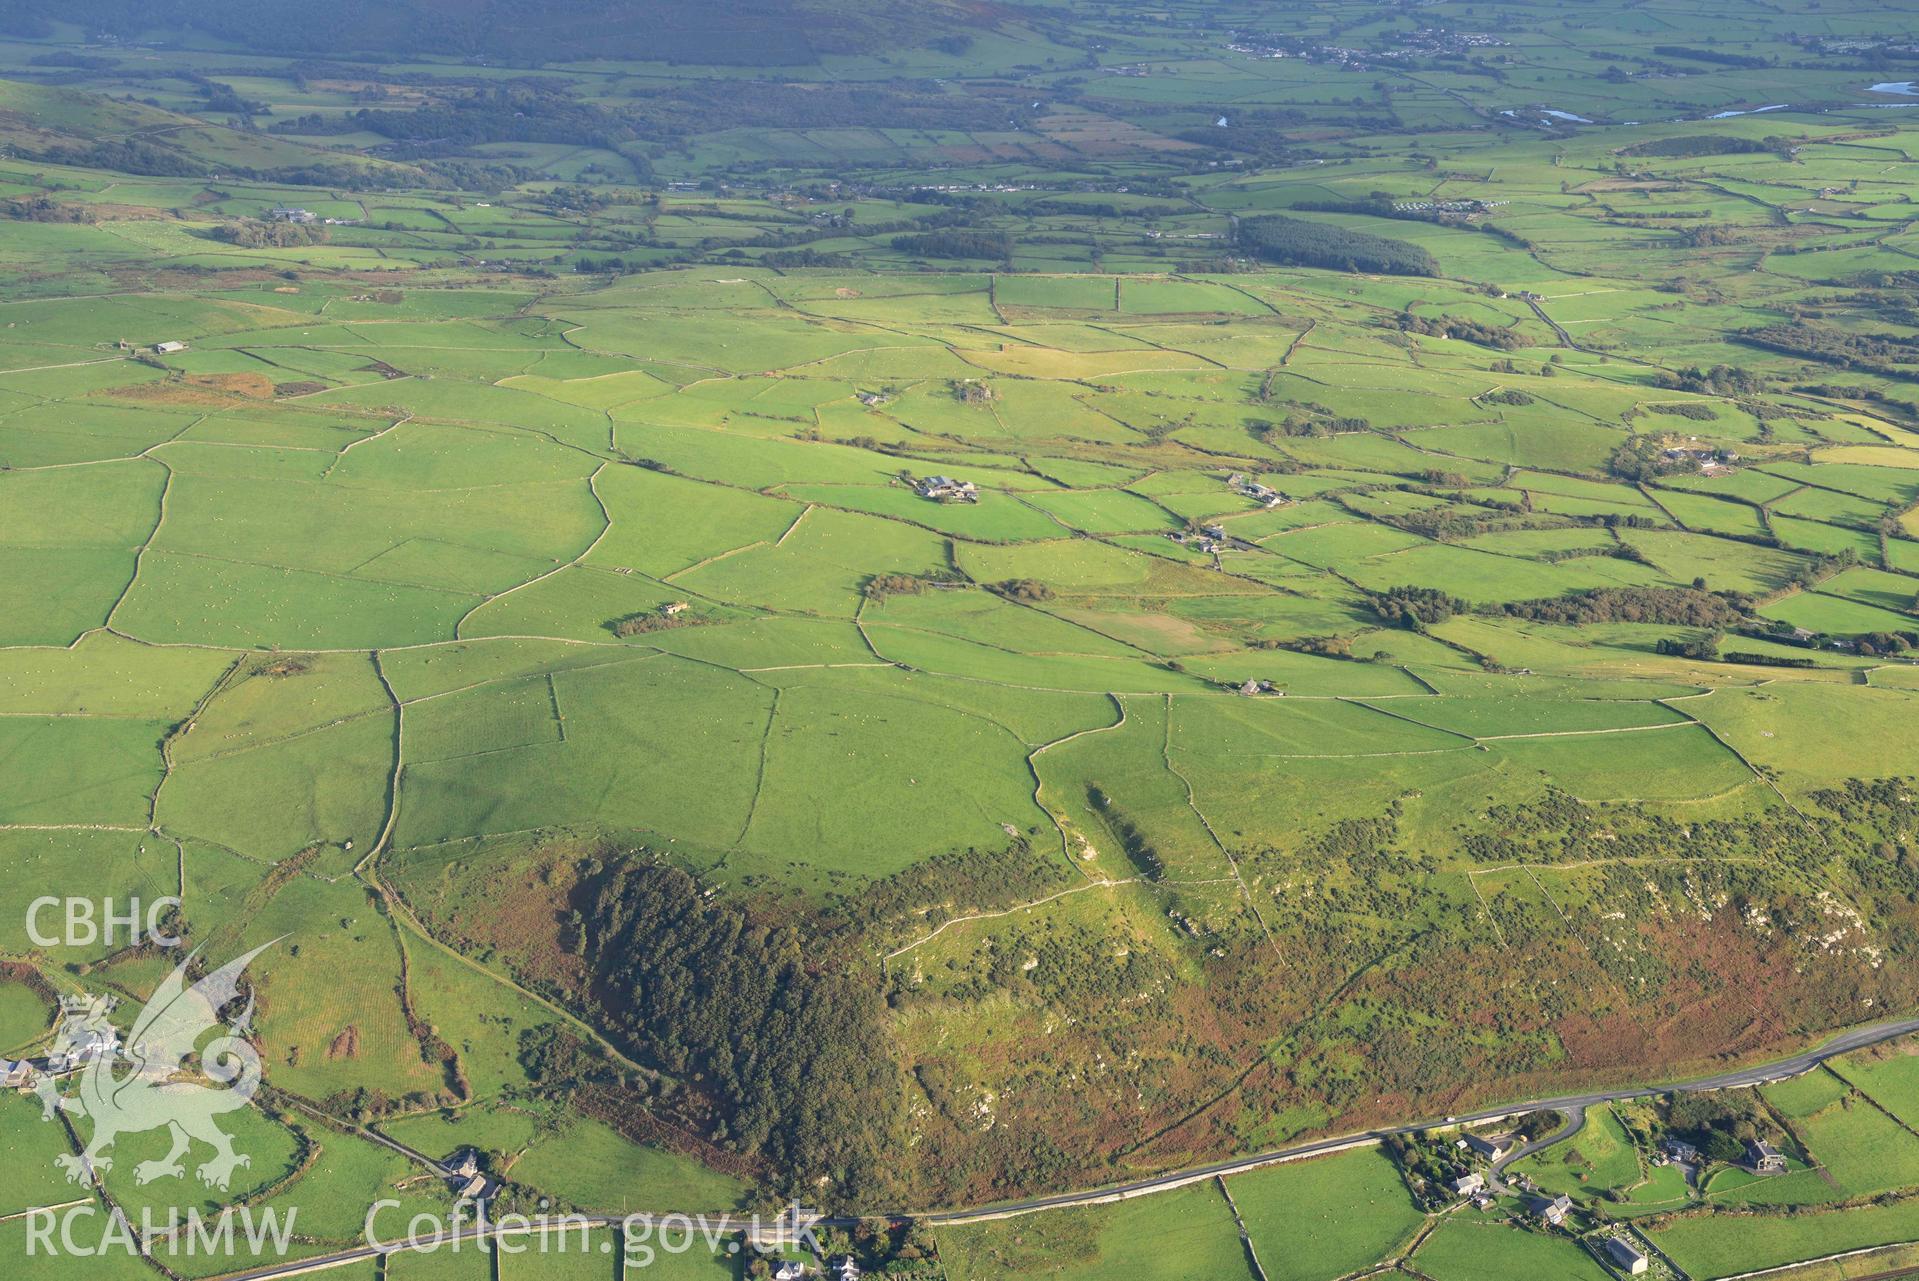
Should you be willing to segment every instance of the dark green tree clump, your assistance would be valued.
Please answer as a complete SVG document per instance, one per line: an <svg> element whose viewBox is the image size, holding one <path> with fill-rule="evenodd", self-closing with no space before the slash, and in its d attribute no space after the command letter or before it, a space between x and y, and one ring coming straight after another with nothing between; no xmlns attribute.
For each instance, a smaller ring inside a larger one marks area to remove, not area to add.
<svg viewBox="0 0 1919 1281"><path fill-rule="evenodd" d="M58 202L43 192L30 196L14 198L0 203L0 214L17 221L48 223L93 223L98 219L93 211L82 205Z"/></svg>
<svg viewBox="0 0 1919 1281"><path fill-rule="evenodd" d="M893 238L890 245L896 250L916 257L929 258L1002 261L1010 257L1011 242L1005 234L964 230L940 230L930 232L902 235Z"/></svg>
<svg viewBox="0 0 1919 1281"><path fill-rule="evenodd" d="M1239 246L1261 260L1275 264L1413 276L1437 276L1439 264L1426 249L1410 243L1330 225L1277 215L1248 218L1239 223L1237 235Z"/></svg>
<svg viewBox="0 0 1919 1281"><path fill-rule="evenodd" d="M1733 332L1731 337L1742 343L1843 368L1898 376L1898 366L1919 363L1919 339L1891 332L1856 332L1809 322L1787 322Z"/></svg>
<svg viewBox="0 0 1919 1281"><path fill-rule="evenodd" d="M1413 628L1440 623L1470 608L1465 602L1434 588L1407 585L1390 588L1386 593L1372 596L1369 601L1372 609L1383 621Z"/></svg>
<svg viewBox="0 0 1919 1281"><path fill-rule="evenodd" d="M1010 579L988 585L990 591L1013 600L1025 602L1044 602L1054 598L1056 592L1047 584L1035 579Z"/></svg>
<svg viewBox="0 0 1919 1281"><path fill-rule="evenodd" d="M1721 363L1710 367L1690 367L1675 371L1659 370L1653 376L1654 384L1664 388L1712 395L1745 396L1755 395L1764 390L1766 385L1764 377L1747 370Z"/></svg>
<svg viewBox="0 0 1919 1281"><path fill-rule="evenodd" d="M1777 150L1774 139L1760 140L1728 135L1683 135L1638 143L1621 149L1616 154L1629 157L1674 157L1681 158L1718 155L1755 153Z"/></svg>
<svg viewBox="0 0 1919 1281"><path fill-rule="evenodd" d="M1444 315L1426 316L1407 311L1399 314L1393 322L1401 332L1465 341L1503 351L1508 351L1531 345L1530 337L1511 328L1465 317Z"/></svg>
<svg viewBox="0 0 1919 1281"><path fill-rule="evenodd" d="M1746 1141L1777 1138L1776 1129L1754 1092L1744 1090L1706 1094L1678 1094L1671 1096L1666 1113L1666 1128L1669 1133L1690 1143L1709 1160L1732 1163L1743 1160Z"/></svg>
<svg viewBox="0 0 1919 1281"><path fill-rule="evenodd" d="M1720 633L1715 633L1689 638L1660 638L1655 645L1656 652L1663 655L1706 661L1714 660L1718 655L1718 646L1721 639Z"/></svg>
<svg viewBox="0 0 1919 1281"><path fill-rule="evenodd" d="M1730 629L1745 618L1735 598L1695 588L1634 587L1593 589L1560 597L1506 603L1496 608L1498 613L1550 623L1579 624L1625 622L1697 627L1715 630Z"/></svg>
<svg viewBox="0 0 1919 1281"><path fill-rule="evenodd" d="M640 1057L707 1092L735 1148L760 1157L792 1179L791 1191L816 1195L815 1179L827 1178L834 1197L849 1199L882 1191L901 1080L883 1028L883 1003L875 980L826 955L788 918L763 919L743 903L713 895L679 868L626 861L609 866L583 924L585 954L594 968L611 1023Z"/></svg>
<svg viewBox="0 0 1919 1281"><path fill-rule="evenodd" d="M214 237L230 244L253 248L271 247L275 248L296 247L325 243L330 236L324 226L279 221L269 222L249 219L220 224L212 233Z"/></svg>

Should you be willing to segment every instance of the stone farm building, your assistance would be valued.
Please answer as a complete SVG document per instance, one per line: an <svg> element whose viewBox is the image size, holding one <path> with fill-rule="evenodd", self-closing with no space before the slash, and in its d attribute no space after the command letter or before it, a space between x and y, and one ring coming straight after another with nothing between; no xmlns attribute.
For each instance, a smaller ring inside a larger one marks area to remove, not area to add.
<svg viewBox="0 0 1919 1281"><path fill-rule="evenodd" d="M971 482L936 475L923 478L915 482L915 490L922 497L942 502L977 502L979 497L978 487Z"/></svg>
<svg viewBox="0 0 1919 1281"><path fill-rule="evenodd" d="M1762 1140L1749 1140L1746 1145L1746 1163L1756 1173L1762 1174L1783 1173L1787 1168L1785 1155L1772 1145Z"/></svg>
<svg viewBox="0 0 1919 1281"><path fill-rule="evenodd" d="M1648 1271L1649 1263L1647 1256L1624 1238L1618 1236L1606 1239L1605 1250L1611 1261L1619 1270L1630 1276L1643 1274Z"/></svg>

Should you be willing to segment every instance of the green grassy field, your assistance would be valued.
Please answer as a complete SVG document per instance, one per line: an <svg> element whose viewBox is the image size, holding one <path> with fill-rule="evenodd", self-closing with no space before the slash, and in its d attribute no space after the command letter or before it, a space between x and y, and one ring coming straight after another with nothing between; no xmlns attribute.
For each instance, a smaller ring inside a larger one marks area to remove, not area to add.
<svg viewBox="0 0 1919 1281"><path fill-rule="evenodd" d="M575 1120L535 1142L513 1166L514 1179L565 1202L609 1213L666 1212L668 1208L702 1207L712 1212L730 1209L744 1189L716 1172L704 1169L695 1162L656 1151L634 1147L605 1125L588 1120Z"/></svg>
<svg viewBox="0 0 1919 1281"><path fill-rule="evenodd" d="M1860 1055L1843 1060L1835 1069L1837 1073L1904 1125L1910 1126L1914 1117L1919 1115L1919 1065L1909 1053L1895 1052L1884 1055Z"/></svg>
<svg viewBox="0 0 1919 1281"><path fill-rule="evenodd" d="M1230 1179L1228 1185L1267 1277L1306 1280L1340 1277L1368 1266L1404 1246L1425 1219L1411 1206L1396 1168L1376 1151L1361 1151L1307 1163L1278 1166Z"/></svg>
<svg viewBox="0 0 1919 1281"><path fill-rule="evenodd" d="M1550 1237L1518 1230L1506 1224L1462 1219L1444 1224L1427 1238L1411 1260L1421 1273L1443 1281L1490 1275L1519 1275L1560 1277L1572 1281L1594 1281L1611 1274L1575 1243L1563 1237Z"/></svg>
<svg viewBox="0 0 1919 1281"><path fill-rule="evenodd" d="M1109 1206L945 1230L939 1234L941 1253L948 1275L962 1281L993 1276L1089 1278L1122 1269L1129 1275L1178 1281L1188 1278L1235 1278L1252 1273L1233 1227L1230 1211L1216 1186L1200 1185L1168 1194Z"/></svg>
<svg viewBox="0 0 1919 1281"><path fill-rule="evenodd" d="M1910 1201L1884 1207L1871 1207L1784 1216L1714 1216L1683 1219L1652 1235L1655 1242L1691 1275L1709 1278L1774 1266L1791 1261L1913 1238L1915 1205Z"/></svg>

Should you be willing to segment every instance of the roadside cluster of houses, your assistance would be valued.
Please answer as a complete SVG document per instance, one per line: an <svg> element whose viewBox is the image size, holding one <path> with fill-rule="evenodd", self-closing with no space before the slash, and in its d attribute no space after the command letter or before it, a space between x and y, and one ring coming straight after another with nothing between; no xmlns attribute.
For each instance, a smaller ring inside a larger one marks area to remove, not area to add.
<svg viewBox="0 0 1919 1281"><path fill-rule="evenodd" d="M1643 1275L1651 1269L1651 1259L1625 1232L1599 1238L1593 1243L1615 1270L1627 1276ZM1554 1227L1564 1226L1575 1205L1567 1194L1542 1192L1523 1176L1514 1180L1531 1194L1524 1201L1526 1211L1543 1224ZM1482 1135L1468 1133L1456 1140L1455 1145L1459 1150L1495 1163L1512 1153L1520 1138L1514 1134ZM1493 1185L1485 1172L1473 1170L1452 1179L1450 1186L1457 1195L1470 1199L1477 1208L1484 1210L1494 1207Z"/></svg>
<svg viewBox="0 0 1919 1281"><path fill-rule="evenodd" d="M1699 1161L1699 1152L1695 1146L1682 1140L1669 1136L1662 1140L1658 1152L1651 1158L1655 1165L1671 1164L1686 1165L1697 1165Z"/></svg>
<svg viewBox="0 0 1919 1281"><path fill-rule="evenodd" d="M1603 1255L1606 1262L1624 1276L1640 1276L1651 1270L1652 1258L1626 1231L1588 1238L1587 1244ZM1522 1175L1512 1181L1529 1194L1524 1201L1526 1211L1547 1226L1563 1227L1575 1204L1569 1195L1544 1192ZM1494 1193L1512 1191L1497 1180L1497 1171L1469 1170L1450 1180L1449 1186L1456 1196L1469 1200L1483 1211L1496 1205ZM1512 1152L1520 1139L1514 1134L1485 1135L1465 1133L1453 1143L1460 1152L1496 1164ZM1786 1155L1772 1144L1759 1138L1746 1141L1740 1165L1758 1175L1782 1174L1788 1170ZM1698 1165L1702 1159L1698 1148L1683 1140L1669 1136L1662 1139L1652 1161L1656 1164Z"/></svg>
<svg viewBox="0 0 1919 1281"><path fill-rule="evenodd" d="M1563 1193L1549 1197L1543 1196L1533 1197L1529 1202L1529 1208L1543 1221L1553 1226L1560 1226L1573 1206L1571 1198Z"/></svg>
<svg viewBox="0 0 1919 1281"><path fill-rule="evenodd" d="M1512 1150L1515 1141L1512 1135L1483 1136L1478 1134L1468 1133L1455 1141L1454 1146L1462 1151L1495 1163ZM1471 1199L1479 1209L1490 1208L1494 1202L1490 1185L1485 1174L1479 1171L1469 1171L1451 1180L1450 1186L1456 1195Z"/></svg>

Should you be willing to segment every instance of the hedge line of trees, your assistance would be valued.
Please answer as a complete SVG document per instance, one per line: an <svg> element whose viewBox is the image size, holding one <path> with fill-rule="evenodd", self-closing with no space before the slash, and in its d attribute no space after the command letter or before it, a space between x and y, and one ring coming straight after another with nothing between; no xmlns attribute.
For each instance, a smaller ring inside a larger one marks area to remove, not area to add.
<svg viewBox="0 0 1919 1281"><path fill-rule="evenodd" d="M1779 324L1735 332L1732 336L1738 341L1773 351L1847 368L1858 368L1877 373L1897 376L1899 364L1919 364L1919 341L1892 333L1860 334L1829 327L1800 322Z"/></svg>

